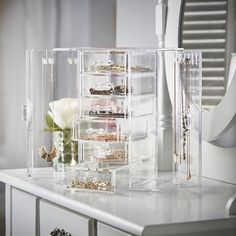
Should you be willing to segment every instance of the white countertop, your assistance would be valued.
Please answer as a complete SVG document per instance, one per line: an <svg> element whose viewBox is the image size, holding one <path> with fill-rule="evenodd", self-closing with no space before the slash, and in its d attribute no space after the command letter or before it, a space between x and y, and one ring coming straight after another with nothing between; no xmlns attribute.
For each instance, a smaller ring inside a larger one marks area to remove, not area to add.
<svg viewBox="0 0 236 236"><path fill-rule="evenodd" d="M48 177L28 178L25 169L19 169L15 170L0 170L0 181L28 192L47 200L58 204L75 211L136 235L158 235L162 233L170 234L175 233L180 233L197 232L200 230L212 230L236 228L236 216L229 216L225 209L226 203L231 196L236 193L236 185L233 185L207 179L203 179L202 187L197 189L187 190L171 191L152 193L131 192L127 193L113 194L81 191L73 193L64 186L53 183L52 175L48 175Z"/></svg>

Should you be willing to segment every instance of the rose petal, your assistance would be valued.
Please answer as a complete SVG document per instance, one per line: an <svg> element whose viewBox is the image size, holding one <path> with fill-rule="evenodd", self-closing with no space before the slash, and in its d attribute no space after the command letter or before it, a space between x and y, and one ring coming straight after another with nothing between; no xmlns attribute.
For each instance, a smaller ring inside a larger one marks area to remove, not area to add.
<svg viewBox="0 0 236 236"><path fill-rule="evenodd" d="M67 129L72 129L73 123L73 122L76 118L78 110L78 101L77 99L69 98L62 98L64 99L57 100L48 104L52 112L53 117L52 118L57 125L61 128L64 129L69 128Z"/></svg>

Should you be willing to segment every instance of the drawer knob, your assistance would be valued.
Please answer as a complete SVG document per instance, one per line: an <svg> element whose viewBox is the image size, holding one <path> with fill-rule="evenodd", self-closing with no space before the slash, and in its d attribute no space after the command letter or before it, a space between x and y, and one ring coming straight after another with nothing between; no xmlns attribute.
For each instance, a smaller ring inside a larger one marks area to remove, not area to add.
<svg viewBox="0 0 236 236"><path fill-rule="evenodd" d="M54 228L53 231L51 231L50 235L53 236L72 236L72 234L68 232L64 232L66 231L64 229Z"/></svg>

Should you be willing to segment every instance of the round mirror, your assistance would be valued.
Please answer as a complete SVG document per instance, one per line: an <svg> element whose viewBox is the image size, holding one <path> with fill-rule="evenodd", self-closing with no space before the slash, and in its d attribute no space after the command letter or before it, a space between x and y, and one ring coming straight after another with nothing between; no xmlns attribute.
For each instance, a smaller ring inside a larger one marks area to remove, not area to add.
<svg viewBox="0 0 236 236"><path fill-rule="evenodd" d="M236 59L235 55L236 51L236 1L232 0L173 0L168 2L168 14L167 18L165 44L166 47L180 47L191 50L199 50L203 52L202 75L202 111L203 109L202 122L203 140L210 142L213 144L224 147L231 147L236 146L236 95L235 91L236 85ZM170 95L173 93L173 88L171 78L168 74L168 67L167 69L167 82ZM173 103L173 95L171 99Z"/></svg>
<svg viewBox="0 0 236 236"><path fill-rule="evenodd" d="M202 51L202 80L203 78L202 87L202 104L203 110L207 111L219 104L225 94L228 87L228 79L231 57L231 53L236 51L236 46L235 42L236 34L236 2L233 0L209 1L203 1L183 0L181 7L182 15L180 22L180 32L179 45L185 49L189 49L191 50L198 49Z"/></svg>

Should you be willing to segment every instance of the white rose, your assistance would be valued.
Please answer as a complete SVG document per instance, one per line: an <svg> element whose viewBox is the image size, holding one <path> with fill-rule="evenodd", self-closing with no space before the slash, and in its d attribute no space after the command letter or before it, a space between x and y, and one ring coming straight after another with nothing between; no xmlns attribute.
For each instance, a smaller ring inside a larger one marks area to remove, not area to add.
<svg viewBox="0 0 236 236"><path fill-rule="evenodd" d="M76 118L78 110L78 99L70 98L62 98L62 99L54 101L50 103L49 104L50 109L52 110L48 112L48 113L56 124L57 125L62 129L72 129L72 126L73 122Z"/></svg>

